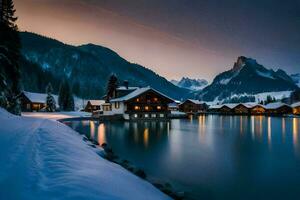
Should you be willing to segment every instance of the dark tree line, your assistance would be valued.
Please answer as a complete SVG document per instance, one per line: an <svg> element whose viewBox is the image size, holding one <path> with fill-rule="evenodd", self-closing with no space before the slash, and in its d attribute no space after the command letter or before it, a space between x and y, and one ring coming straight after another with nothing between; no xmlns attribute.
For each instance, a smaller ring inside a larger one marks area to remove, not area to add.
<svg viewBox="0 0 300 200"><path fill-rule="evenodd" d="M20 50L21 46L17 24L16 26L17 17L15 17L15 13L14 4L12 0L0 0L0 105L5 108L12 113L16 114L20 114L20 103L19 99L21 90L20 71L19 65L20 55Z"/></svg>
<svg viewBox="0 0 300 200"><path fill-rule="evenodd" d="M71 87L70 88L69 82L65 79L64 79L61 84L59 90L58 102L60 109L60 110L65 111L74 111L75 106L74 103L74 99Z"/></svg>

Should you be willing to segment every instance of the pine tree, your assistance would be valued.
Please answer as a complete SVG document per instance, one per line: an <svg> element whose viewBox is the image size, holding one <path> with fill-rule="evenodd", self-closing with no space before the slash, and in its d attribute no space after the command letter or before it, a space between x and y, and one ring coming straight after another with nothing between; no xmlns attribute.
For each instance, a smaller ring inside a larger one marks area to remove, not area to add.
<svg viewBox="0 0 300 200"><path fill-rule="evenodd" d="M9 111L15 114L20 114L20 100L19 100L21 88L20 79L20 71L18 62L20 58L20 50L21 46L20 39L18 33L18 28L16 24L17 17L15 17L15 12L13 0L1 0L0 3L0 64L2 69L0 72L0 97L2 102L1 105L6 107L5 108Z"/></svg>
<svg viewBox="0 0 300 200"><path fill-rule="evenodd" d="M107 87L106 102L109 102L110 99L115 97L116 90L118 86L118 80L115 74L112 74L109 79L108 82Z"/></svg>
<svg viewBox="0 0 300 200"><path fill-rule="evenodd" d="M71 88L67 80L63 80L60 86L59 93L58 101L60 108L60 110L67 111L74 111L74 106L75 108L74 101L74 100Z"/></svg>
<svg viewBox="0 0 300 200"><path fill-rule="evenodd" d="M46 100L46 110L49 112L54 112L56 109L56 102L52 94L53 90L51 83L49 83L46 88L47 97Z"/></svg>

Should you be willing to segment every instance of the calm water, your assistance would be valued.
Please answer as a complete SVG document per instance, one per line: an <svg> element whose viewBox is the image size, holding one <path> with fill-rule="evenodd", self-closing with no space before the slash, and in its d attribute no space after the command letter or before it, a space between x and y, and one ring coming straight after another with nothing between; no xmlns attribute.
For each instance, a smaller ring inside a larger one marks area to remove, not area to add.
<svg viewBox="0 0 300 200"><path fill-rule="evenodd" d="M189 199L300 199L300 118L288 118L255 116L251 117L243 116L225 116L209 115L191 119L175 119L168 122L119 122L103 123L86 121L76 122L68 122L67 124L79 132L97 140L100 144L106 142L113 148L114 152L122 158L129 160L132 164L145 170L148 176L156 177L169 182L177 189L186 191Z"/></svg>

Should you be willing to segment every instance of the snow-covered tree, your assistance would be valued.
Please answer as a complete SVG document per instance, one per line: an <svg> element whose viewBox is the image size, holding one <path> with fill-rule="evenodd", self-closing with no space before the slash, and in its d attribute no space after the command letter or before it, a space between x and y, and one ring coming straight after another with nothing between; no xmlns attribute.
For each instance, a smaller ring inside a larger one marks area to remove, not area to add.
<svg viewBox="0 0 300 200"><path fill-rule="evenodd" d="M115 93L118 86L118 80L115 74L112 74L109 79L108 81L107 88L106 101L108 102L111 98L115 97Z"/></svg>
<svg viewBox="0 0 300 200"><path fill-rule="evenodd" d="M47 97L46 100L46 110L49 112L54 112L56 109L56 103L55 99L52 94L53 90L51 83L49 83L46 88Z"/></svg>
<svg viewBox="0 0 300 200"><path fill-rule="evenodd" d="M75 106L74 104L74 100L71 88L67 80L63 80L60 86L59 90L59 94L58 101L60 108L60 110L67 111L74 111Z"/></svg>
<svg viewBox="0 0 300 200"><path fill-rule="evenodd" d="M21 91L20 76L20 71L18 63L20 58L20 50L21 46L20 39L18 33L18 28L16 24L17 17L15 17L15 12L13 0L2 0L0 3L0 65L2 70L0 72L0 97L2 102L1 105L5 107L9 111L15 114L20 114L20 101L19 99Z"/></svg>

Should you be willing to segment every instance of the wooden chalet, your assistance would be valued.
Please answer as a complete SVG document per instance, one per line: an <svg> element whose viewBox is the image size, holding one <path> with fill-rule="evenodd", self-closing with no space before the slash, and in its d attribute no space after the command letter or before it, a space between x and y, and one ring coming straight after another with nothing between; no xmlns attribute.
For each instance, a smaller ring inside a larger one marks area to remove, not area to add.
<svg viewBox="0 0 300 200"><path fill-rule="evenodd" d="M233 111L234 107L238 105L239 104L224 104L220 107L219 112L219 113L224 114L231 114L235 113Z"/></svg>
<svg viewBox="0 0 300 200"><path fill-rule="evenodd" d="M45 109L46 107L46 102L47 94L41 93L35 93L23 91L21 95L21 108L22 112L27 112L40 111ZM58 96L56 95L52 95L54 98L56 102L56 105L58 102ZM59 107L57 104L56 107Z"/></svg>
<svg viewBox="0 0 300 200"><path fill-rule="evenodd" d="M257 104L253 106L250 108L250 114L253 115L261 115L266 113L266 110L264 106L259 104Z"/></svg>
<svg viewBox="0 0 300 200"><path fill-rule="evenodd" d="M264 106L265 110L266 108L266 114L274 115L291 114L293 113L293 108L290 106L284 103L280 102L274 102L276 103L272 103L265 105Z"/></svg>
<svg viewBox="0 0 300 200"><path fill-rule="evenodd" d="M298 102L291 105L291 106L293 109L293 114L300 115L300 102Z"/></svg>
<svg viewBox="0 0 300 200"><path fill-rule="evenodd" d="M188 99L186 100L182 103L179 106L179 111L187 113L199 113L204 112L208 109L208 105L204 102L197 100L192 99Z"/></svg>
<svg viewBox="0 0 300 200"><path fill-rule="evenodd" d="M148 87L143 87L145 88L140 88L136 89L132 92L122 97L116 98L110 100L110 107L107 105L105 105L106 109L103 113L105 115L122 115L124 119L128 120L147 119L168 119L170 112L168 109L168 104L174 102L172 99L152 88Z"/></svg>
<svg viewBox="0 0 300 200"><path fill-rule="evenodd" d="M102 110L102 105L106 102L103 100L88 100L86 105L84 109L85 112L89 112L100 111Z"/></svg>

